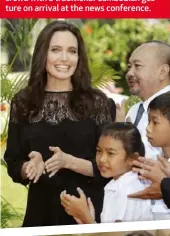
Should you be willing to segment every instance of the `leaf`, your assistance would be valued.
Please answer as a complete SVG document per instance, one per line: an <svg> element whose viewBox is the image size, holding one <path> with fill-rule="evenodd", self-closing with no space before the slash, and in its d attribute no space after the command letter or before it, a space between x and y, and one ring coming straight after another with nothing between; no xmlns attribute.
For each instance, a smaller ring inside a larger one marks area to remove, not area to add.
<svg viewBox="0 0 170 236"><path fill-rule="evenodd" d="M14 78L10 79L9 78L9 74L7 74L2 71L2 76L0 81L1 83L1 92L2 90L1 97L1 102L5 101L9 103L14 95L23 88L27 85L28 77L28 73L18 73L15 75L14 73Z"/></svg>
<svg viewBox="0 0 170 236"><path fill-rule="evenodd" d="M5 161L3 160L5 159L0 159L1 163L2 166L7 167L7 165Z"/></svg>
<svg viewBox="0 0 170 236"><path fill-rule="evenodd" d="M130 96L129 97L126 101L125 106L126 112L127 110L127 113L130 108L131 107L135 104L141 101L137 96L132 95Z"/></svg>
<svg viewBox="0 0 170 236"><path fill-rule="evenodd" d="M92 63L89 65L92 76L92 86L95 87L102 88L109 84L109 83L114 81L115 80L120 78L115 70L107 65L105 65L94 63Z"/></svg>
<svg viewBox="0 0 170 236"><path fill-rule="evenodd" d="M1 197L1 228L8 228L12 227L12 224L11 224L13 220L20 220L20 222L23 218L23 215L17 212L7 200L2 196Z"/></svg>
<svg viewBox="0 0 170 236"><path fill-rule="evenodd" d="M9 79L9 73L8 73L4 70L1 69L2 73L1 72L2 76L0 80L1 84L1 103L5 102L6 103L10 104L11 100L17 92L18 92L27 85L28 79L29 74L27 73L20 73L14 74L14 78ZM1 141L3 141L7 139L8 123L9 118L9 114L7 114L7 115L4 127L3 126L3 130L1 134Z"/></svg>

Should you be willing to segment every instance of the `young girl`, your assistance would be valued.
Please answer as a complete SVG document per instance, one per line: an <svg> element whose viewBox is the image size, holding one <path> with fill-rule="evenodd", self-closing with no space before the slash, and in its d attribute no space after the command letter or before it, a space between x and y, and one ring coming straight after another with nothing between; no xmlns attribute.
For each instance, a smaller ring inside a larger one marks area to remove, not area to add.
<svg viewBox="0 0 170 236"><path fill-rule="evenodd" d="M96 162L102 176L106 178L114 178L104 187L104 196L103 209L101 213L101 222L104 223L126 221L137 221L152 220L151 204L151 200L133 199L128 198L128 195L133 192L143 190L146 186L138 179L138 174L131 171L133 160L137 158L138 155L144 156L144 148L139 131L132 123L111 123L113 124L106 125L103 130L98 143L96 153ZM71 215L76 219L78 223L94 223L95 221L93 211L93 205L89 198L87 199L82 190L78 187L80 198L67 194L65 190L60 196L61 202L67 213Z"/></svg>

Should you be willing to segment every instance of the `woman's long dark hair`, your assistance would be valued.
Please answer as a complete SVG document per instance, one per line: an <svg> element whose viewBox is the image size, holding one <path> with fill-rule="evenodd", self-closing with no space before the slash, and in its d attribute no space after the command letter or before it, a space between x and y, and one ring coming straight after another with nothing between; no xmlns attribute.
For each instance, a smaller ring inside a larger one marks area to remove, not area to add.
<svg viewBox="0 0 170 236"><path fill-rule="evenodd" d="M45 88L47 81L46 62L47 58L47 54L50 42L53 35L56 31L69 31L76 37L78 44L78 53L79 59L77 67L71 79L73 89L69 96L69 101L70 107L75 115L79 118L82 117L87 118L93 110L94 113L95 108L94 97L97 95L101 97L107 104L107 100L104 94L98 90L92 89L91 84L91 75L89 69L87 56L85 48L84 42L79 29L74 25L68 22L64 21L54 21L47 25L40 33L38 37L36 42L32 59L30 77L28 82L28 86L20 92L17 96L20 102L20 105L17 110L18 116L24 118L28 118L29 115L32 114L32 116L36 115L41 108L42 107L45 95Z"/></svg>

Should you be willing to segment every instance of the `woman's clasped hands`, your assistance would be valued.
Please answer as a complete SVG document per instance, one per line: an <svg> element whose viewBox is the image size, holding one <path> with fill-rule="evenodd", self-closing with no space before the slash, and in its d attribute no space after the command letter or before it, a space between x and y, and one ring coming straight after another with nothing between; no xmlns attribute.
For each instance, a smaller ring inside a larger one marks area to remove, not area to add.
<svg viewBox="0 0 170 236"><path fill-rule="evenodd" d="M62 151L61 150L59 147L49 147L50 151L54 152L54 153L51 158L49 158L45 163L42 157L41 153L40 153L36 151L31 151L28 156L30 159L29 161L25 162L23 166L22 167L22 171L21 171L23 179L29 178L28 179L32 181L36 184L42 174L49 173L50 173L49 176L50 178L56 174L61 168L65 168L66 166L66 159L67 154Z"/></svg>

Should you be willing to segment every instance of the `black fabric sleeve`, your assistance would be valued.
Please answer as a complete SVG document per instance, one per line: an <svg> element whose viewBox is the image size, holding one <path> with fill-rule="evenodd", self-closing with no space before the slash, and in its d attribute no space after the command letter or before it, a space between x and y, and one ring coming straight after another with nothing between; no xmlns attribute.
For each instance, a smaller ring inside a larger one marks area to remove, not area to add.
<svg viewBox="0 0 170 236"><path fill-rule="evenodd" d="M27 155L24 154L24 151L22 147L21 146L21 127L19 123L12 121L13 119L13 115L15 115L14 110L15 112L15 105L12 101L11 107L10 118L9 122L8 131L7 145L6 150L4 156L4 160L6 161L7 165L7 170L9 175L12 179L15 182L20 183L24 185L27 185L29 182L29 180L23 180L21 174L21 170L24 163L24 162L28 161L28 157L26 157ZM25 160L24 157L24 155L25 156Z"/></svg>
<svg viewBox="0 0 170 236"><path fill-rule="evenodd" d="M170 209L170 178L164 178L161 183L161 190L163 199L167 207Z"/></svg>
<svg viewBox="0 0 170 236"><path fill-rule="evenodd" d="M116 118L116 105L113 99L111 98L109 98L110 108L110 112L113 123L114 122Z"/></svg>

